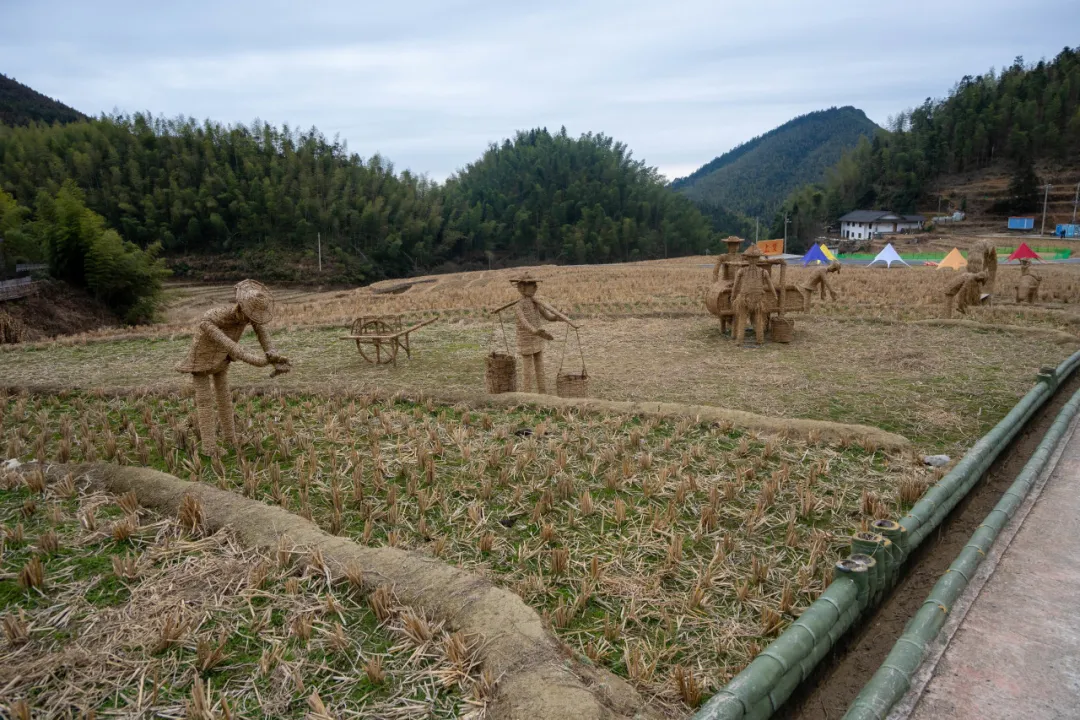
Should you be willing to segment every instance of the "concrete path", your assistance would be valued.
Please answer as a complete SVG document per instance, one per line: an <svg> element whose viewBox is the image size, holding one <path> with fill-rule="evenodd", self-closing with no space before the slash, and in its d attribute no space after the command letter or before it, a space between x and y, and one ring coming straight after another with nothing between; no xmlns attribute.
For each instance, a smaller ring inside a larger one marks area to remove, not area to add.
<svg viewBox="0 0 1080 720"><path fill-rule="evenodd" d="M935 664L928 662L922 674L926 683L922 696L908 696L906 717L916 720L960 719L997 720L1024 718L1047 720L1080 718L1080 436L1076 422L1065 437L1055 467L1044 475L1045 483L1040 494L1014 517L1015 533L1009 541L1008 527L985 562L987 580L968 602L967 612L950 634L943 630L942 640L948 643ZM962 611L963 598L954 611Z"/></svg>

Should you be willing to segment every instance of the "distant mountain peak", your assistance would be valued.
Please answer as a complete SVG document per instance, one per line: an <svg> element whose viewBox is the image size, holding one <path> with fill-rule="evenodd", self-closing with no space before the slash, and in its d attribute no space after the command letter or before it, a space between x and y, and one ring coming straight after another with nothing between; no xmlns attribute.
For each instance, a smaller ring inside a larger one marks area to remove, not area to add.
<svg viewBox="0 0 1080 720"><path fill-rule="evenodd" d="M34 122L42 122L46 124L75 122L86 120L86 116L74 109L42 94L8 76L0 74L0 125L28 125Z"/></svg>
<svg viewBox="0 0 1080 720"><path fill-rule="evenodd" d="M826 170L837 162L844 150L854 147L862 136L871 136L879 129L863 111L851 106L830 108L801 115L768 132L754 138L717 157L686 177L673 181L670 186L702 205L717 205L751 216L770 217L791 191L803 184L822 181Z"/></svg>

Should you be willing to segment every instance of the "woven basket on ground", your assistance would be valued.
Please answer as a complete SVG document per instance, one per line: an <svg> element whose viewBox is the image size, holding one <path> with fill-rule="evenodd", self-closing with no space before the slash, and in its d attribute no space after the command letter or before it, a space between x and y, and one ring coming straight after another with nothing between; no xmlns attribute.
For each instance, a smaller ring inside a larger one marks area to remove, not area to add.
<svg viewBox="0 0 1080 720"><path fill-rule="evenodd" d="M487 391L492 394L496 394L508 392L515 392L517 388L516 363L515 357L509 353L494 351L485 356L485 378Z"/></svg>
<svg viewBox="0 0 1080 720"><path fill-rule="evenodd" d="M588 397L588 376L584 371L580 374L563 373L557 374L556 383L557 396L565 398L582 397Z"/></svg>
<svg viewBox="0 0 1080 720"><path fill-rule="evenodd" d="M776 317L771 320L770 325L772 340L779 343L788 343L792 342L794 325L793 321L784 317Z"/></svg>
<svg viewBox="0 0 1080 720"><path fill-rule="evenodd" d="M575 327L575 334L578 342L581 365L580 373L563 372L563 363L570 329L568 325L564 339L560 362L556 377L556 392L559 397L569 398L576 397L588 397L588 375L585 365L583 351L578 330Z"/></svg>

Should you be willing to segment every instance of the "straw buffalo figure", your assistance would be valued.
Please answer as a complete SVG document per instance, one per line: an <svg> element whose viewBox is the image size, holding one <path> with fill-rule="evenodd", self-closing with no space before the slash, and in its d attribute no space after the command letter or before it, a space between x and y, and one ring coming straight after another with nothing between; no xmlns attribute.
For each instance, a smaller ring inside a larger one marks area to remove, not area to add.
<svg viewBox="0 0 1080 720"><path fill-rule="evenodd" d="M539 281L527 273L511 280L521 295L515 306L515 312L517 324L517 343L518 353L522 356L523 372L523 392L546 393L546 388L543 361L544 340L552 340L553 336L542 326L542 320L553 321L560 320L575 328L581 327L569 318L544 301L535 297Z"/></svg>
<svg viewBox="0 0 1080 720"><path fill-rule="evenodd" d="M1016 290L1016 302L1019 303L1025 302L1031 304L1037 301L1038 294L1038 289L1041 282L1041 277L1031 272L1031 263L1030 259L1025 258L1020 260L1021 273Z"/></svg>
<svg viewBox="0 0 1080 720"><path fill-rule="evenodd" d="M826 290L835 303L838 295L828 283L827 278L828 273L839 273L841 267L839 263L834 261L825 267L814 270L808 279L799 288L803 296L803 305L804 311L809 311L812 297L816 289L820 288L821 301L826 300Z"/></svg>
<svg viewBox="0 0 1080 720"><path fill-rule="evenodd" d="M956 311L962 314L966 312L966 308L971 304L970 299L973 295L978 300L983 284L988 278L988 272L984 270L977 272L966 271L951 281L944 291L945 313L945 318L951 318L954 302Z"/></svg>
<svg viewBox="0 0 1080 720"><path fill-rule="evenodd" d="M216 447L216 433L214 413L215 398L223 439L231 446L236 446L233 409L227 374L231 361L241 361L257 367L275 364L275 374L287 370L288 359L276 351L265 326L273 318L274 302L269 290L258 281L244 280L235 286L235 305L212 308L203 315L197 327L187 357L174 368L178 371L191 374L193 379L197 417L204 452L213 453ZM263 351L262 356L237 344L248 324L252 325Z"/></svg>
<svg viewBox="0 0 1080 720"><path fill-rule="evenodd" d="M765 291L778 295L769 274L759 263L762 253L757 246L753 244L743 255L747 265L739 269L735 277L732 292L732 305L735 315L733 338L736 344L742 344L748 319L752 317L758 345L764 344L766 317Z"/></svg>

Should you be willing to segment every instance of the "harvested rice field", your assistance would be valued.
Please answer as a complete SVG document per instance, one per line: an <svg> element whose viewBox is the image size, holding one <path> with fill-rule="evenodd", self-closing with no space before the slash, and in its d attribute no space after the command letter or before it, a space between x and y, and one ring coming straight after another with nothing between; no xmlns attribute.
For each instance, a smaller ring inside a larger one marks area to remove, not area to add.
<svg viewBox="0 0 1080 720"><path fill-rule="evenodd" d="M887 453L875 447L753 436L728 425L517 407L497 410L404 401L239 392L241 450L212 458L198 453L191 400L176 393L130 396L69 392L57 395L15 394L1 400L0 450L10 457L68 462L103 460L149 466L277 505L359 543L410 549L478 573L522 596L576 654L627 679L671 717L680 717L741 669L821 593L850 534L878 517L896 517L936 477L910 452ZM450 638L431 617L418 643L406 612L380 613L345 587L329 585L310 561L305 566L240 550L223 534L203 538L142 510L134 519L122 498L84 497L72 486L47 491L8 481L1 497L6 537L0 588L8 636L0 662L0 687L31 704L114 708L149 702L179 717L191 703L227 703L239 715L270 707L302 715L314 688L334 716L402 716L480 711L490 679L448 659ZM87 634L107 644L110 661L71 684L54 679L77 671L61 659L77 655ZM183 639L157 649L169 613L186 626ZM22 574L34 556L43 564L45 587L23 587ZM387 679L377 686L366 677L372 658L381 658ZM53 528L64 550L47 552L40 538ZM206 671L198 668L220 645L225 656ZM24 672L30 661L42 664L38 676ZM80 635L80 618L98 618ZM205 698L195 700L197 678Z"/></svg>
<svg viewBox="0 0 1080 720"><path fill-rule="evenodd" d="M11 718L50 717L345 717L419 718L482 715L488 689L473 660L477 639L446 632L440 623L397 604L386 588L363 599L351 583L329 583L319 558L284 543L272 557L240 548L227 531L207 536L200 531L197 503L178 519L166 519L139 505L132 492L120 497L85 490L76 474L46 488L41 473L11 474L0 477L0 621L3 631L0 659L0 712Z"/></svg>
<svg viewBox="0 0 1080 720"><path fill-rule="evenodd" d="M820 315L795 319L795 341L788 345L769 343L757 349L738 348L720 334L718 320L704 314L692 317L598 319L587 321L580 333L592 397L613 400L668 402L725 407L780 418L803 418L870 425L903 435L926 450L960 453L997 422L1030 387L1040 365L1057 364L1080 346L1075 336L991 328L856 321ZM269 371L234 362L229 377L233 386L308 392L339 391L425 394L456 399L484 397L484 357L491 347L502 347L501 335L490 324L463 320L426 326L413 337L413 359L400 358L397 366L375 366L363 361L352 342L339 340L342 328L274 330L275 345L292 360L293 372L270 380ZM134 388L187 389L191 379L172 370L186 353L191 339L183 337L21 347L0 354L0 383L9 387ZM557 327L546 360L548 387L554 391L564 331ZM578 373L581 359L572 333L566 349L565 369ZM242 343L257 346L250 332Z"/></svg>

